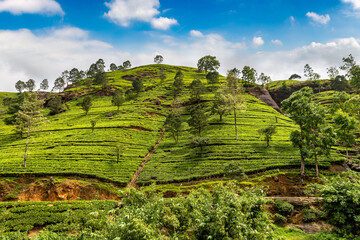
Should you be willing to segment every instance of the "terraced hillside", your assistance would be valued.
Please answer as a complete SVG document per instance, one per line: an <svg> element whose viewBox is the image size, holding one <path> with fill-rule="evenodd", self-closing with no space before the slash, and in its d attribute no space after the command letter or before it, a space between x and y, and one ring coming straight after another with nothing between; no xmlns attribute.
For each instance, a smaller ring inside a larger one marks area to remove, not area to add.
<svg viewBox="0 0 360 240"><path fill-rule="evenodd" d="M25 142L14 133L14 127L3 124L6 114L0 114L0 174L5 175L29 174L36 175L65 175L88 176L111 181L124 185L128 183L147 153L151 150L160 137L166 117L173 107L182 112L184 130L181 134L180 141L176 145L169 132L165 132L165 137L140 174L139 182L146 183L153 181L164 182L182 181L198 178L222 175L226 166L230 163L237 162L247 172L272 168L299 166L298 151L292 147L288 138L289 134L295 127L291 120L250 95L246 95L247 103L247 110L239 115L239 140L235 141L232 115L225 116L221 123L216 116L211 116L209 120L210 124L206 132L211 141L202 154L190 146L190 135L186 121L189 117L185 105L191 104L189 100L190 96L188 88L173 102L172 86L176 72L181 69L184 75L184 82L187 87L195 78L199 78L209 88L206 82L205 74L193 68L164 65L149 65L122 71L107 73L109 88L105 91L99 86L75 86L66 90L61 96L71 101L66 102L67 111L53 116L48 116L48 122L30 138L29 158L27 168L22 167ZM115 88L130 89L132 82L138 75L143 79L145 91L141 92L135 99L126 101L117 114L116 107L111 105L111 94ZM266 147L257 130L269 125L277 125L277 131L270 146ZM93 106L86 117L79 104L86 95L93 95ZM202 100L210 107L214 95L214 91L206 91ZM339 161L339 156L333 152L333 158L320 160L322 166L329 166L331 161ZM116 162L116 147L121 144L121 157L119 163ZM166 78L163 82L159 78L161 68L166 74ZM96 120L95 132L91 130L90 120ZM45 109L45 116L50 112Z"/></svg>

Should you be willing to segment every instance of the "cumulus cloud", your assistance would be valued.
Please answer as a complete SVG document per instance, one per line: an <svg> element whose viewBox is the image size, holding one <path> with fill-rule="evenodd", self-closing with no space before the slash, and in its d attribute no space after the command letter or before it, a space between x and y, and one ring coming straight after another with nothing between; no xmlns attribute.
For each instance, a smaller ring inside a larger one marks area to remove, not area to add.
<svg viewBox="0 0 360 240"><path fill-rule="evenodd" d="M108 43L91 38L88 32L78 28L68 27L59 29L49 29L40 33L38 29L34 32L27 29L15 30L0 30L0 76L2 76L0 91L15 91L14 85L17 80L27 80L32 77L39 83L42 79L46 78L53 82L63 70L69 70L74 67L85 70L99 58L103 58L107 66L112 62L119 64L128 59L132 62L133 66L148 64L152 63L155 55L160 52L167 64L190 66L196 67L197 60L206 55L215 55L221 64L220 73L226 74L227 70L236 67L241 70L245 64L253 67L258 71L270 75L273 80L286 79L293 73L302 74L304 65L308 64L323 77L326 77L326 68L333 66L340 66L342 62L342 57L346 57L351 53L356 59L360 59L360 39L346 38L334 40L326 43L312 43L305 46L285 51L265 51L254 53L248 48L244 42L236 42L230 41L218 34L205 34L200 38L189 38L188 42L182 40L169 35L153 35L153 41L144 44L137 50L129 52L121 48L116 48Z"/></svg>
<svg viewBox="0 0 360 240"><path fill-rule="evenodd" d="M52 0L0 0L0 12L9 12L15 15L20 15L26 13L33 14L56 15L63 15L65 14L62 9L60 5L56 1Z"/></svg>
<svg viewBox="0 0 360 240"><path fill-rule="evenodd" d="M346 3L350 3L354 9L360 9L360 0L342 0L342 2Z"/></svg>
<svg viewBox="0 0 360 240"><path fill-rule="evenodd" d="M320 15L314 12L309 12L305 15L308 17L313 21L320 24L326 24L330 21L330 17L329 14L324 15Z"/></svg>
<svg viewBox="0 0 360 240"><path fill-rule="evenodd" d="M110 2L105 2L105 5L109 8L108 12L103 15L109 19L116 24L124 27L128 27L132 22L137 21L146 22L150 23L152 27L156 29L165 30L169 29L173 25L177 25L178 23L176 19L170 18L161 17L157 18L156 16L160 14L159 7L160 9L160 4L159 0L114 0Z"/></svg>
<svg viewBox="0 0 360 240"><path fill-rule="evenodd" d="M161 17L159 18L153 18L151 21L151 26L156 29L163 30L167 30L173 25L178 25L178 24L177 20L172 18L167 18Z"/></svg>
<svg viewBox="0 0 360 240"><path fill-rule="evenodd" d="M271 40L272 44L276 45L281 46L283 45L282 41L278 40Z"/></svg>
<svg viewBox="0 0 360 240"><path fill-rule="evenodd" d="M201 38L204 37L203 33L199 31L195 30L191 30L190 33L191 36L193 37L197 37Z"/></svg>
<svg viewBox="0 0 360 240"><path fill-rule="evenodd" d="M252 41L252 44L254 48L257 48L263 45L264 43L264 39L263 41L262 37L254 37Z"/></svg>

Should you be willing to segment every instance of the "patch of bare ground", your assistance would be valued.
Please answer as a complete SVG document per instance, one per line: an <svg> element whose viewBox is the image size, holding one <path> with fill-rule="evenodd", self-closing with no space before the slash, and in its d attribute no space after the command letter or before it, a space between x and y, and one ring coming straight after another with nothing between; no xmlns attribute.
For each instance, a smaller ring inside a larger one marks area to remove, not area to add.
<svg viewBox="0 0 360 240"><path fill-rule="evenodd" d="M28 238L32 238L39 234L43 229L42 227L36 227L34 228L28 232Z"/></svg>

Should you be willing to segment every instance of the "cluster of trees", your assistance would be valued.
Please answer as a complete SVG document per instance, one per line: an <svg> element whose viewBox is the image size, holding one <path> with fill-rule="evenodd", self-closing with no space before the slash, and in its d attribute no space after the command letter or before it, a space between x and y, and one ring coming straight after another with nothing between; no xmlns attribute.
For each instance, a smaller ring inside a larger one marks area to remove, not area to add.
<svg viewBox="0 0 360 240"><path fill-rule="evenodd" d="M282 102L282 110L288 114L291 119L299 126L299 130L296 130L291 133L290 138L294 146L299 148L301 160L301 176L305 176L305 158L314 158L317 176L319 176L318 160L321 155L329 156L331 147L337 142L346 147L346 151L348 152L348 148L355 144L355 136L354 134L357 129L357 123L354 118L344 111L338 111L334 116L331 122L334 122L332 127L326 119L326 110L321 104L314 101L312 97L313 93L312 89L308 87L305 87L294 93L287 99ZM351 106L354 106L354 108L358 108L357 98L347 102L349 111L353 112L353 114L358 114L358 109L355 112ZM342 96L339 93L339 100Z"/></svg>

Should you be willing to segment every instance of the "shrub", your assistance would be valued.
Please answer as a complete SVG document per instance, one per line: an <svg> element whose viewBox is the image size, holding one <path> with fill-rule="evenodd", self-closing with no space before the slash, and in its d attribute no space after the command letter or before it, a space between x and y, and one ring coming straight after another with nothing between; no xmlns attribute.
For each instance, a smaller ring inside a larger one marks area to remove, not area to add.
<svg viewBox="0 0 360 240"><path fill-rule="evenodd" d="M285 201L277 200L275 200L275 206L277 210L278 210L280 214L287 216L288 216L293 212L294 208L295 207L291 204Z"/></svg>
<svg viewBox="0 0 360 240"><path fill-rule="evenodd" d="M284 216L280 214L276 213L274 216L274 222L281 225L285 224L287 221L287 217Z"/></svg>

